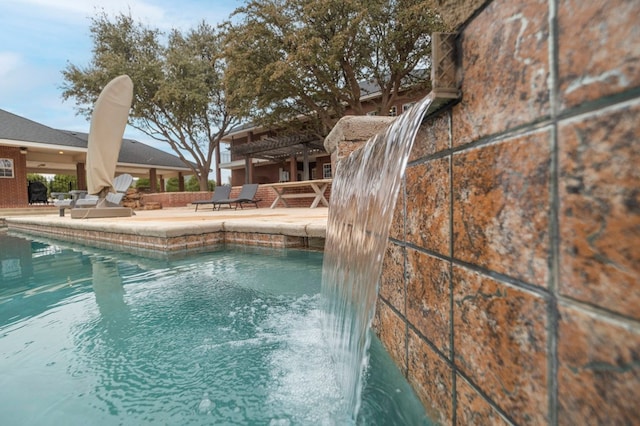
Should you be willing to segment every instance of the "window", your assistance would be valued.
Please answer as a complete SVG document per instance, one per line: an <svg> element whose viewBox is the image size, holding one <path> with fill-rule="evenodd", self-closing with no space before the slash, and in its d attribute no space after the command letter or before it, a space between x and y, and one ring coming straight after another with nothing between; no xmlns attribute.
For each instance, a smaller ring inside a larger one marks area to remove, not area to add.
<svg viewBox="0 0 640 426"><path fill-rule="evenodd" d="M12 159L0 158L0 178L13 178L14 176L14 170L13 161Z"/></svg>
<svg viewBox="0 0 640 426"><path fill-rule="evenodd" d="M393 117L397 116L397 108L396 106L392 106L389 111L389 116Z"/></svg>
<svg viewBox="0 0 640 426"><path fill-rule="evenodd" d="M323 164L323 179L327 179L332 178L332 176L331 163L325 163L327 164Z"/></svg>
<svg viewBox="0 0 640 426"><path fill-rule="evenodd" d="M413 102L404 104L403 103L402 110L403 113L410 109L414 104L415 106L415 102Z"/></svg>

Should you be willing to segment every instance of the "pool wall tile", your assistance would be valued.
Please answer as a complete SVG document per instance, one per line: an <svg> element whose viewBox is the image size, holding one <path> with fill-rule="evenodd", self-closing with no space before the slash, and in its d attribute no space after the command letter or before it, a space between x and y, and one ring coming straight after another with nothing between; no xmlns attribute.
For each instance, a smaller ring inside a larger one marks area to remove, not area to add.
<svg viewBox="0 0 640 426"><path fill-rule="evenodd" d="M387 257L379 305L384 321L377 312L374 324L377 334L394 336L383 341L390 353L401 354L406 344L407 357L398 361L432 419L439 424L636 424L640 416L637 400L640 390L640 212L640 27L637 23L640 7L638 1L584 2L568 0L485 1L437 2L446 21L456 24L462 100L425 118L411 153L394 218L389 246L394 253L405 251L404 269ZM400 290L402 281L406 285L405 312L399 308ZM405 323L406 336L398 335Z"/></svg>
<svg viewBox="0 0 640 426"><path fill-rule="evenodd" d="M389 244L386 249L385 255L383 259L383 271L381 276L379 292L380 297L384 299L399 312L404 315L405 311L406 288L404 271L405 267L405 248L401 246L393 244Z"/></svg>
<svg viewBox="0 0 640 426"><path fill-rule="evenodd" d="M640 419L640 405L637 398L640 387L640 331L635 324L610 318L605 318L587 310L561 303L559 307L558 362L559 425L590 424L633 425Z"/></svg>
<svg viewBox="0 0 640 426"><path fill-rule="evenodd" d="M640 87L640 27L637 20L640 15L640 2L632 0L588 1L558 0L558 77L560 97L562 108L569 108L596 101L606 96L623 95L631 89Z"/></svg>
<svg viewBox="0 0 640 426"><path fill-rule="evenodd" d="M413 387L422 402L429 417L436 422L443 425L452 424L454 416L453 404L454 384L452 367L445 361L422 338L411 329L409 329L408 336L408 381Z"/></svg>
<svg viewBox="0 0 640 426"><path fill-rule="evenodd" d="M443 260L413 249L407 248L407 311L406 316L409 322L424 336L435 345L437 349L443 353L448 354L451 348L451 342L450 277L450 262Z"/></svg>
<svg viewBox="0 0 640 426"><path fill-rule="evenodd" d="M453 146L457 147L491 135L506 131L550 115L549 66L549 0L530 0L523 2L515 2L508 0L495 0L465 28L460 37L462 56L462 100L454 109L455 120Z"/></svg>
<svg viewBox="0 0 640 426"><path fill-rule="evenodd" d="M508 426L512 424L501 416L499 412L488 403L462 376L457 376L456 381L457 398L456 415L459 424L466 425L483 425Z"/></svg>
<svg viewBox="0 0 640 426"><path fill-rule="evenodd" d="M406 173L406 191L413 197L407 197L406 208L406 241L415 245L447 256L450 251L450 220L449 158L436 159L409 167Z"/></svg>
<svg viewBox="0 0 640 426"><path fill-rule="evenodd" d="M398 195L398 199L395 206L393 217L391 225L389 232L389 237L393 239L404 240L405 236L405 225L404 221L405 213L405 206L404 193L406 192L401 190ZM405 184L405 180L403 177L402 183L403 187Z"/></svg>
<svg viewBox="0 0 640 426"><path fill-rule="evenodd" d="M445 150L451 147L450 126L450 111L432 118L428 119L418 132L409 158L409 162L416 161L428 156Z"/></svg>
<svg viewBox="0 0 640 426"><path fill-rule="evenodd" d="M374 321L376 325L376 329L379 330L378 337L385 347L390 348L388 353L405 376L407 373L407 325L403 318L390 306L379 298L376 309L376 315Z"/></svg>
<svg viewBox="0 0 640 426"><path fill-rule="evenodd" d="M550 131L546 129L523 136L519 136L457 153L453 157L453 256L457 259L508 275L539 286L547 286L549 277L550 241L550 206L551 144Z"/></svg>
<svg viewBox="0 0 640 426"><path fill-rule="evenodd" d="M547 339L546 302L542 297L497 281L480 273L462 267L454 266L453 270L454 306L454 322L456 326L454 340L456 365L460 372L481 388L500 407L511 414L517 423L544 424L548 422L547 367Z"/></svg>
<svg viewBox="0 0 640 426"><path fill-rule="evenodd" d="M561 295L604 307L612 311L640 319L640 169L639 164L629 160L640 158L640 127L637 120L640 115L640 102L636 101L560 122L558 139L559 149L559 181L560 203L559 219L560 235L560 271L559 290Z"/></svg>

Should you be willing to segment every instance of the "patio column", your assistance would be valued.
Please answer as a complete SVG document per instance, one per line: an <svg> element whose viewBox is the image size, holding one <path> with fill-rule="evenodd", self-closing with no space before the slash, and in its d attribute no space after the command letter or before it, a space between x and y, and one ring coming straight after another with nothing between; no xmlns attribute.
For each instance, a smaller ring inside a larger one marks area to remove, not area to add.
<svg viewBox="0 0 640 426"><path fill-rule="evenodd" d="M181 171L178 174L178 189L180 192L184 192L185 190L185 185L184 176Z"/></svg>
<svg viewBox="0 0 640 426"><path fill-rule="evenodd" d="M152 167L149 171L150 187L150 192L152 193L156 193L157 191L157 180L156 169Z"/></svg>
<svg viewBox="0 0 640 426"><path fill-rule="evenodd" d="M250 184L248 183L253 183L254 175L254 165L251 157L247 156L246 158L245 156L245 183Z"/></svg>
<svg viewBox="0 0 640 426"><path fill-rule="evenodd" d="M297 161L295 156L290 157L290 181L293 182L297 181Z"/></svg>
<svg viewBox="0 0 640 426"><path fill-rule="evenodd" d="M84 163L78 162L80 163L76 163L76 168L77 188L75 189L82 190L87 190L86 176L85 163Z"/></svg>
<svg viewBox="0 0 640 426"><path fill-rule="evenodd" d="M159 192L161 192L161 193L165 191L165 183L163 175L159 175L160 185Z"/></svg>
<svg viewBox="0 0 640 426"><path fill-rule="evenodd" d="M310 177L309 168L308 148L306 144L303 147L303 176L302 180L305 181L309 180Z"/></svg>

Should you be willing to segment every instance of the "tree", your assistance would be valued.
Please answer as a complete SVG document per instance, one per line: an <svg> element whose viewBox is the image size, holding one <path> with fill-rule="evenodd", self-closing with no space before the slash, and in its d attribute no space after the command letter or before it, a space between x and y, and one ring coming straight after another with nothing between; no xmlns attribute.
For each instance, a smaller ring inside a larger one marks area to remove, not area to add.
<svg viewBox="0 0 640 426"><path fill-rule="evenodd" d="M195 192L201 190L198 184L198 183L197 179L193 176L192 176L186 181L185 185L185 189L186 191ZM210 180L208 182L207 190L212 192L215 188L216 184L214 181Z"/></svg>
<svg viewBox="0 0 640 426"><path fill-rule="evenodd" d="M90 30L93 41L93 57L89 65L83 68L69 63L64 72L63 99L75 98L77 112L89 118L94 103L103 87L113 78L122 74L128 74L134 82L134 98L129 120L130 125L157 140L167 142L180 159L198 176L200 188L206 190L215 151L215 164L219 163L220 138L238 120L230 114L223 77L224 63L221 54L221 37L214 28L204 22L185 34L173 29L167 36L158 30L133 21L130 15L120 14L111 21L104 12L92 19ZM220 170L216 170L218 183L221 179ZM166 46L160 42L166 39Z"/></svg>
<svg viewBox="0 0 640 426"><path fill-rule="evenodd" d="M171 178L167 179L165 189L166 192L178 192L179 190L179 180L176 176Z"/></svg>
<svg viewBox="0 0 640 426"><path fill-rule="evenodd" d="M358 114L363 114L362 98L370 93L362 93L361 83L367 80L382 91L379 105L380 115L388 115L390 107L408 86L418 89L428 89L431 46L430 34L443 29L439 16L429 10L430 0L372 0L365 2L358 0L252 0L234 13L239 23L225 22L227 70L225 77L240 114L251 117L258 123L270 126L286 122L291 124L300 123L299 116L307 116L306 123L321 133L332 127L348 108Z"/></svg>
<svg viewBox="0 0 640 426"><path fill-rule="evenodd" d="M46 184L47 184L47 180L45 176L35 173L27 173L27 181L30 182L40 182Z"/></svg>
<svg viewBox="0 0 640 426"><path fill-rule="evenodd" d="M69 192L73 187L77 188L77 182L75 176L67 175L58 175L58 174L53 177L53 179L50 183L49 187L51 192Z"/></svg>

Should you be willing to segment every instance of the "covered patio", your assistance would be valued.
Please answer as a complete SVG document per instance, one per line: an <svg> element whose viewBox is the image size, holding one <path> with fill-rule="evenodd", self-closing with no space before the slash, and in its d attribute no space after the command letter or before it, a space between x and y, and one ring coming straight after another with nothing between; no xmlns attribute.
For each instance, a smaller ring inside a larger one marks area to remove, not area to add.
<svg viewBox="0 0 640 426"><path fill-rule="evenodd" d="M218 165L222 168L230 169L232 173L232 181L235 186L244 183L253 183L268 184L282 182L304 181L331 177L330 157L323 145L324 140L316 134L302 132L291 135L278 135L264 129L255 127L241 128L235 131L231 131L221 142L229 144L230 157L228 162Z"/></svg>
<svg viewBox="0 0 640 426"><path fill-rule="evenodd" d="M26 207L30 205L27 174L54 175L68 175L76 177L77 189L81 190L86 189L86 173L85 168L88 134L84 133L54 129L0 109L0 191L3 195L0 199L0 208L15 208ZM180 189L184 190L184 176L193 173L179 158L171 154L131 139L123 139L115 174L127 173L137 178L148 178L150 182L149 192L163 192L166 179L177 177Z"/></svg>

